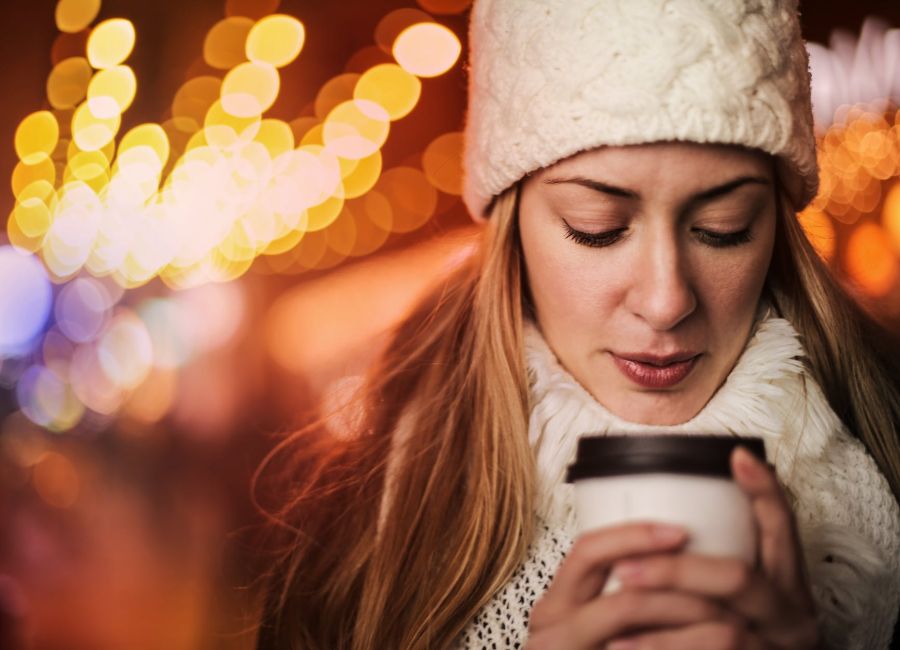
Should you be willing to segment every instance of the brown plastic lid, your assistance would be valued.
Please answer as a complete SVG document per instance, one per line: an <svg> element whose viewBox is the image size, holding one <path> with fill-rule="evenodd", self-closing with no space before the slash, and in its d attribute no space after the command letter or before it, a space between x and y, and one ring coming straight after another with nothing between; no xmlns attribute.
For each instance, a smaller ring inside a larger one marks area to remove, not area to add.
<svg viewBox="0 0 900 650"><path fill-rule="evenodd" d="M657 434L651 435L635 434L617 435L585 435L579 439L575 462L568 468L566 483L584 479L633 474L656 473L669 473L731 478L730 455L735 447L743 446L765 463L766 457L764 444L762 438L733 436L727 434L711 435Z"/></svg>

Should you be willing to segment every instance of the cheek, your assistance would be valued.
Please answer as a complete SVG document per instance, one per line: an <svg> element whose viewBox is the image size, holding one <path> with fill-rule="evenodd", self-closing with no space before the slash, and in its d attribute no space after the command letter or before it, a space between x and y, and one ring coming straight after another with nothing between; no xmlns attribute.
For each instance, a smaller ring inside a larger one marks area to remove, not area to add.
<svg viewBox="0 0 900 650"><path fill-rule="evenodd" d="M549 330L557 330L559 324L573 324L585 321L597 322L598 314L611 310L616 301L617 279L610 274L610 267L589 259L558 232L544 233L535 237L528 237L528 232L523 232L522 243L531 296L542 326ZM585 249L588 256L594 251ZM580 331L570 327L568 331Z"/></svg>

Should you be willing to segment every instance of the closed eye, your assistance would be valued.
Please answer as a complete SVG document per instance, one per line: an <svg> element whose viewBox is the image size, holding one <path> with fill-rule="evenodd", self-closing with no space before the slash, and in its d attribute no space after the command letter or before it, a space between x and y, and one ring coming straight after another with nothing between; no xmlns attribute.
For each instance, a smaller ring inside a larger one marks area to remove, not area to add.
<svg viewBox="0 0 900 650"><path fill-rule="evenodd" d="M750 228L746 228L742 230L733 232L719 232L696 228L694 230L700 242L713 247L722 248L738 246L753 241L752 233Z"/></svg>
<svg viewBox="0 0 900 650"><path fill-rule="evenodd" d="M581 245L592 247L604 247L615 243L621 239L627 229L624 227L602 232L594 233L585 232L574 229L568 223L564 221L566 232L566 237Z"/></svg>

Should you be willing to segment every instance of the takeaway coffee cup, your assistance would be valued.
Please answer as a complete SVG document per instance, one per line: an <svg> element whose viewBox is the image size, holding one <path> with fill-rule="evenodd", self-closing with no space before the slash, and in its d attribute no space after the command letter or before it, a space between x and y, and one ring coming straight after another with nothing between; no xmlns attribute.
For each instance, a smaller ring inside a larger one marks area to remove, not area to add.
<svg viewBox="0 0 900 650"><path fill-rule="evenodd" d="M700 554L741 558L752 565L756 557L756 529L750 501L733 479L730 467L730 457L734 447L743 446L765 462L765 448L761 439L721 435L630 435L585 436L579 439L575 462L568 468L567 481L574 484L576 516L579 533L598 528L635 521L648 521L679 525L687 531L689 538L684 551ZM613 580L609 580L603 593L615 591L620 586Z"/></svg>

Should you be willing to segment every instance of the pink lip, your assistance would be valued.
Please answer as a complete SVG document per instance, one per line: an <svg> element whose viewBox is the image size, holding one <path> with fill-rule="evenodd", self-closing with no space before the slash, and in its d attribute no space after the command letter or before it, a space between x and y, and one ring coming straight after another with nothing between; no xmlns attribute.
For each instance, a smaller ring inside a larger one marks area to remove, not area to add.
<svg viewBox="0 0 900 650"><path fill-rule="evenodd" d="M611 353L612 357L618 368L626 377L642 387L659 389L673 387L685 379L693 369L700 355L678 354L661 357L652 355L630 354L626 357Z"/></svg>

